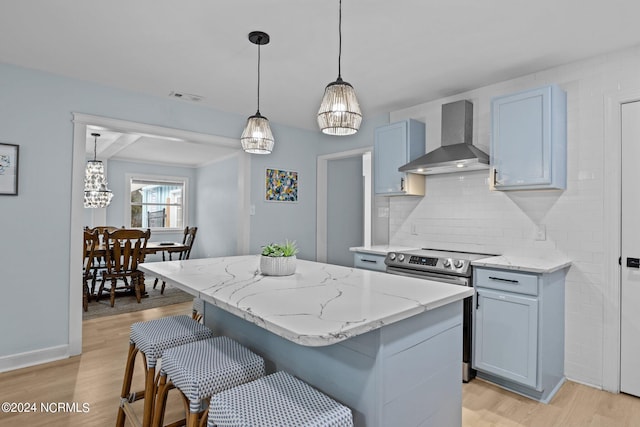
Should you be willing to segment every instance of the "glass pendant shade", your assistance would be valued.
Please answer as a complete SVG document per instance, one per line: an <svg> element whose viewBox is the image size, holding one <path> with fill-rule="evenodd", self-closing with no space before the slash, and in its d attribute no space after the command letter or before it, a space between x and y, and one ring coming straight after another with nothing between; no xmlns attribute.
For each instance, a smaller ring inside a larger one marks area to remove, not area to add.
<svg viewBox="0 0 640 427"><path fill-rule="evenodd" d="M317 116L318 124L322 132L326 134L341 136L355 134L359 129L362 120L362 116L358 101L353 87L339 77L336 81L327 85Z"/></svg>
<svg viewBox="0 0 640 427"><path fill-rule="evenodd" d="M342 80L341 75L342 30L342 0L339 0L339 44L338 67L338 76L336 81L331 83L326 86L324 95L318 112L317 119L319 127L324 134L339 136L351 135L356 133L359 129L362 120L362 116L359 104L352 85Z"/></svg>
<svg viewBox="0 0 640 427"><path fill-rule="evenodd" d="M260 46L268 44L270 40L269 35L261 31L252 31L248 37L250 42L258 46L257 101L257 110L255 115L249 117L244 130L241 136L241 146L245 152L253 154L270 154L274 146L274 139L268 119L260 114Z"/></svg>
<svg viewBox="0 0 640 427"><path fill-rule="evenodd" d="M269 154L272 152L274 145L274 139L267 117L261 116L258 111L255 115L249 117L244 130L241 136L241 144L244 151L248 153L257 154Z"/></svg>
<svg viewBox="0 0 640 427"><path fill-rule="evenodd" d="M100 134L91 134L95 137L94 146L94 160L87 162L85 172L84 195L84 208L103 208L109 205L113 196L112 192L108 189L103 164L101 161L96 160L96 154L97 138Z"/></svg>

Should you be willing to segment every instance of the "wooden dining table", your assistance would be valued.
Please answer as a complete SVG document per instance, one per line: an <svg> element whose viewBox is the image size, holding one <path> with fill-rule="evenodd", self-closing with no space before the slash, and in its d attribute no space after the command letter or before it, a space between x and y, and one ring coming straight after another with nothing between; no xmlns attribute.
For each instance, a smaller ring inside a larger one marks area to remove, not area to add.
<svg viewBox="0 0 640 427"><path fill-rule="evenodd" d="M182 243L176 242L148 242L145 250L145 254L155 254L159 252L165 252L172 253L181 252L188 249L188 245ZM106 256L106 245L102 242L98 244L94 250L94 257Z"/></svg>

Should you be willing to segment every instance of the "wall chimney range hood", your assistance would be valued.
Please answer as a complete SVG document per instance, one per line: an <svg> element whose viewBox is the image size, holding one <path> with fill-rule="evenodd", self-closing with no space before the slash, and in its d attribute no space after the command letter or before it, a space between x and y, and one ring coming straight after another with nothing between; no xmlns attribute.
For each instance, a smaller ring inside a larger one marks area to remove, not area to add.
<svg viewBox="0 0 640 427"><path fill-rule="evenodd" d="M489 169L489 156L481 150L472 145L473 119L473 104L466 99L442 105L441 147L434 150L400 167L398 171L427 175L457 173L467 171Z"/></svg>

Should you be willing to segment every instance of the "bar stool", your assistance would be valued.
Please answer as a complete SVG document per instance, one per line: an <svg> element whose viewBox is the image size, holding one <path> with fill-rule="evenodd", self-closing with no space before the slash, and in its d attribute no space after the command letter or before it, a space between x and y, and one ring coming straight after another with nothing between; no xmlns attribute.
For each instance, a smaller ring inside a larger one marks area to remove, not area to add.
<svg viewBox="0 0 640 427"><path fill-rule="evenodd" d="M264 376L265 365L263 359L229 337L219 336L171 348L163 353L161 370L153 421L154 427L162 427L168 391L173 388L177 388L188 403L188 411L186 421L186 427L196 427L201 421L204 426L204 417L208 409L205 400L218 393Z"/></svg>
<svg viewBox="0 0 640 427"><path fill-rule="evenodd" d="M204 319L204 312L205 308L204 307L205 303L203 299L199 298L194 298L192 308L192 318L197 321L201 323L203 323Z"/></svg>
<svg viewBox="0 0 640 427"><path fill-rule="evenodd" d="M116 427L123 427L127 416L137 424L140 424L130 404L137 400L144 399L144 408L142 426L147 427L151 425L154 403L157 390L156 371L157 360L162 357L164 351L169 348L212 337L213 333L210 329L195 321L188 315L178 315L142 322L131 324L130 343L125 370L121 395L121 400L116 423ZM142 354L145 364L145 387L143 391L130 393L137 352Z"/></svg>
<svg viewBox="0 0 640 427"><path fill-rule="evenodd" d="M222 392L211 398L208 417L207 427L271 427L318 427L322 426L341 427L349 427L353 426L352 414L350 409L298 379L285 372L280 371L250 382Z"/></svg>

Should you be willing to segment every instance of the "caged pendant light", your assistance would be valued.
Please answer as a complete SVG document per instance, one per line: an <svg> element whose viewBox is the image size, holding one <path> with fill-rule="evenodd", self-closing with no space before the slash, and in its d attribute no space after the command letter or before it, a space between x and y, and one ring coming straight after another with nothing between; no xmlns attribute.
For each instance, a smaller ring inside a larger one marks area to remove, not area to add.
<svg viewBox="0 0 640 427"><path fill-rule="evenodd" d="M268 44L270 40L269 34L259 31L253 31L248 36L249 40L258 46L258 74L257 97L257 111L255 115L249 117L244 130L241 136L241 144L244 151L253 154L270 154L274 146L274 138L267 118L261 115L259 110L260 92L260 46Z"/></svg>
<svg viewBox="0 0 640 427"><path fill-rule="evenodd" d="M112 192L108 189L102 162L96 160L97 148L97 138L101 135L97 133L90 134L94 137L94 160L87 162L85 173L84 198L84 208L103 208L109 205L113 196Z"/></svg>
<svg viewBox="0 0 640 427"><path fill-rule="evenodd" d="M355 134L359 129L362 119L361 110L352 85L342 80L341 75L341 56L342 34L341 28L342 16L341 0L339 3L339 44L338 67L338 76L336 81L328 84L325 89L325 91L317 116L318 124L322 132L326 134L339 136Z"/></svg>

